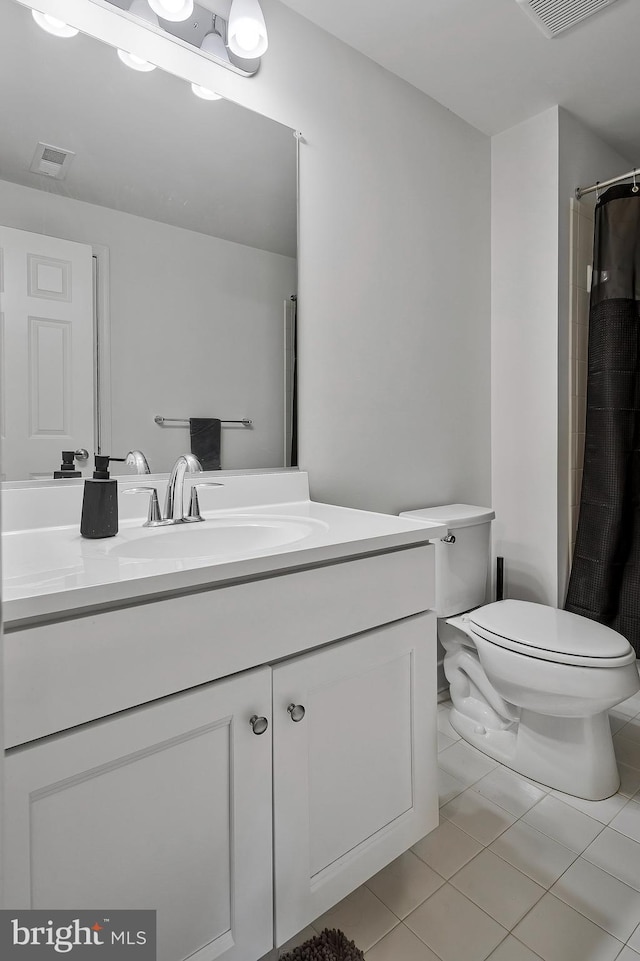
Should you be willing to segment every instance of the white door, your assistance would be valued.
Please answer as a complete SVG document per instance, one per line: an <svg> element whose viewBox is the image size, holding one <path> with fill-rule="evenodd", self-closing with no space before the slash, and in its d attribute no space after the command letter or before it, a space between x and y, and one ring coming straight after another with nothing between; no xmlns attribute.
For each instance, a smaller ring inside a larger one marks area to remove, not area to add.
<svg viewBox="0 0 640 961"><path fill-rule="evenodd" d="M3 478L9 480L52 476L53 471L59 469L61 450L93 449L94 423L94 315L92 251L91 246L0 226L0 379L2 393L0 397Z"/></svg>
<svg viewBox="0 0 640 961"><path fill-rule="evenodd" d="M279 946L435 828L438 822L436 739L436 627L434 614L420 614L274 666L273 672L275 935Z"/></svg>
<svg viewBox="0 0 640 961"><path fill-rule="evenodd" d="M49 909L145 908L157 910L158 961L215 961L254 961L272 948L271 675L269 668L258 668L8 752L6 763L5 822L5 907ZM270 726L258 737L249 722L254 714L266 718Z"/></svg>

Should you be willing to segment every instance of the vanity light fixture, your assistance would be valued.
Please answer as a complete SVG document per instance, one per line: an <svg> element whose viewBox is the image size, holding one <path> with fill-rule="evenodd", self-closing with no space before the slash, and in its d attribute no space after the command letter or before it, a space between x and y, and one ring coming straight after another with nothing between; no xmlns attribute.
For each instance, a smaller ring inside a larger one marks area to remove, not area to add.
<svg viewBox="0 0 640 961"><path fill-rule="evenodd" d="M228 45L233 54L241 58L259 58L266 52L268 45L268 37L264 17L258 0L232 0L228 25Z"/></svg>
<svg viewBox="0 0 640 961"><path fill-rule="evenodd" d="M195 95L204 100L213 101L223 99L222 96L209 89L197 84L191 83L191 89Z"/></svg>
<svg viewBox="0 0 640 961"><path fill-rule="evenodd" d="M151 9L161 18L168 21L178 22L186 20L192 15L194 6L193 0L148 0Z"/></svg>
<svg viewBox="0 0 640 961"><path fill-rule="evenodd" d="M122 49L118 49L117 54L121 61L127 66L140 72L149 72L157 68L155 65L137 56Z"/></svg>
<svg viewBox="0 0 640 961"><path fill-rule="evenodd" d="M32 10L32 15L36 23L47 32L55 36L65 38L70 38L76 36L79 32L79 30L66 24L66 23L48 14L36 10Z"/></svg>
<svg viewBox="0 0 640 961"><path fill-rule="evenodd" d="M117 52L119 58L125 65L140 72L149 72L157 68L155 65L123 49L118 49ZM149 7L147 0L133 0L128 11L131 13L155 27L159 27L158 18L155 14Z"/></svg>
<svg viewBox="0 0 640 961"><path fill-rule="evenodd" d="M218 19L214 14L213 21L213 25L214 29L205 35L200 46L201 50L212 55L221 60L228 61L228 56L223 38L216 28ZM222 99L221 95L207 88L192 82L191 87L194 94L202 99L213 101L214 100Z"/></svg>

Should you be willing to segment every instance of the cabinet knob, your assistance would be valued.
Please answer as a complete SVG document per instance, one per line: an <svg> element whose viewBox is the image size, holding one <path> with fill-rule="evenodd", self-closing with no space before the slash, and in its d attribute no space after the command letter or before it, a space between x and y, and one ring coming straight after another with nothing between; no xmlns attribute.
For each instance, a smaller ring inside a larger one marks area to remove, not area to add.
<svg viewBox="0 0 640 961"><path fill-rule="evenodd" d="M305 714L305 709L303 705L297 705L292 703L288 705L287 710L293 722L299 722L304 718Z"/></svg>
<svg viewBox="0 0 640 961"><path fill-rule="evenodd" d="M267 730L268 726L268 722L267 718L256 715L253 715L250 719L250 724L252 728L254 734L259 735L263 734Z"/></svg>

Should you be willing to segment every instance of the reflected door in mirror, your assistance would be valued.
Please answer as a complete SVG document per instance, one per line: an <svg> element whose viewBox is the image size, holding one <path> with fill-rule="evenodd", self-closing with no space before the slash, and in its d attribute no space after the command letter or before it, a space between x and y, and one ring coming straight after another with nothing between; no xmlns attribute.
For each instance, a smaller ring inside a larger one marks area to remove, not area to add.
<svg viewBox="0 0 640 961"><path fill-rule="evenodd" d="M0 291L2 415L3 480L49 477L59 468L61 450L93 447L93 369L94 365L93 278L92 250L90 246L0 225L0 250L2 267Z"/></svg>

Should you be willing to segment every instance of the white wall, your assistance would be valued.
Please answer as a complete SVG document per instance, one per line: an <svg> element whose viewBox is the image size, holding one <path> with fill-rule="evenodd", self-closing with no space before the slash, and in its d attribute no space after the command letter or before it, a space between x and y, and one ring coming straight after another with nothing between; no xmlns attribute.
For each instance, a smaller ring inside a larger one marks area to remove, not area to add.
<svg viewBox="0 0 640 961"><path fill-rule="evenodd" d="M555 604L557 597L557 436L558 410L557 369L558 361L558 131L557 108L553 108L528 121L492 138L492 405L492 496L496 517L493 527L494 553L505 557L505 595Z"/></svg>
<svg viewBox="0 0 640 961"><path fill-rule="evenodd" d="M179 48L169 55L162 52L152 35L139 53L266 115L301 131L299 285L300 465L309 471L313 498L390 512L455 500L486 503L490 500L489 299L490 144L487 138L429 98L274 0L263 0L271 44L257 75L248 81ZM93 5L65 0L65 20L80 24L98 16ZM54 0L37 0L37 6L55 11Z"/></svg>
<svg viewBox="0 0 640 961"><path fill-rule="evenodd" d="M283 465L284 334L283 327L284 301L296 290L296 263L293 259L0 180L0 219L5 225L109 248L111 341L111 450L113 456L124 456L132 447L144 450L153 471L168 471L179 454L190 449L188 429L157 427L154 415L169 417L214 416L229 419L253 419L254 429L223 427L221 443L222 466L228 468L277 467Z"/></svg>
<svg viewBox="0 0 640 961"><path fill-rule="evenodd" d="M505 594L562 606L566 588L569 517L567 493L569 426L569 201L576 188L623 173L631 166L564 109L555 107L492 138L492 468L494 523L494 553L505 557Z"/></svg>

